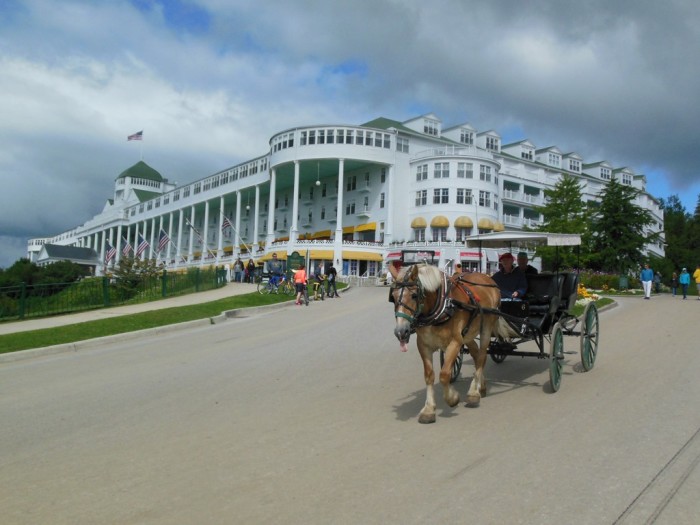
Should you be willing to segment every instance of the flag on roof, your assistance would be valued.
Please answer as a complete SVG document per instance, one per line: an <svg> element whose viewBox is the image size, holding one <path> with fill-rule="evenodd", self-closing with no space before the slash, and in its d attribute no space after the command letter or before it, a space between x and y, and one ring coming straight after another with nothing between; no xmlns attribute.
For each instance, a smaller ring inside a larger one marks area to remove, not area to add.
<svg viewBox="0 0 700 525"><path fill-rule="evenodd" d="M222 222L221 229L223 231L227 228L233 228L233 226L231 222L228 218L229 217L224 216L224 218Z"/></svg>
<svg viewBox="0 0 700 525"><path fill-rule="evenodd" d="M167 245L170 241L170 239L167 233L161 228L160 231L159 237L158 250L159 252L163 250Z"/></svg>
<svg viewBox="0 0 700 525"><path fill-rule="evenodd" d="M107 264L115 257L116 253L117 252L115 247L111 246L109 242L107 240L105 243L105 264Z"/></svg>
<svg viewBox="0 0 700 525"><path fill-rule="evenodd" d="M138 245L135 253L137 258L138 257L142 255L141 254L145 251L148 246L149 248L149 244L139 233L138 238Z"/></svg>
<svg viewBox="0 0 700 525"><path fill-rule="evenodd" d="M143 131L139 131L127 137L127 141L138 140L142 140L143 136Z"/></svg>
<svg viewBox="0 0 700 525"><path fill-rule="evenodd" d="M122 236L123 245L122 249L122 253L124 257L127 257L132 250L132 246L128 240L123 237Z"/></svg>

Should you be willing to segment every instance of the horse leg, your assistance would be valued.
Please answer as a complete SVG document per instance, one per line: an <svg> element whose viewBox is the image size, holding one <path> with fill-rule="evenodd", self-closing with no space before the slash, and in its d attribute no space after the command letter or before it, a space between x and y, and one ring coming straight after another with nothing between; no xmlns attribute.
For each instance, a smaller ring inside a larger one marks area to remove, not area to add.
<svg viewBox="0 0 700 525"><path fill-rule="evenodd" d="M444 399L448 406L453 407L459 403L459 393L453 386L450 381L451 379L453 365L461 348L461 339L453 339L444 352L444 364L440 372L440 383L442 383Z"/></svg>
<svg viewBox="0 0 700 525"><path fill-rule="evenodd" d="M469 390L467 394L466 405L468 406L475 407L479 406L482 392L485 394L485 384L483 388L481 384L483 377L482 371L483 369L483 362L481 366L479 366L480 358L480 350L474 339L466 343L467 347L475 365L475 370Z"/></svg>
<svg viewBox="0 0 700 525"><path fill-rule="evenodd" d="M426 401L424 406L419 415L419 423L434 423L436 419L435 411L436 405L434 391L434 382L435 376L433 366L433 351L423 347L419 340L418 345L419 352L424 365L424 376L426 387Z"/></svg>

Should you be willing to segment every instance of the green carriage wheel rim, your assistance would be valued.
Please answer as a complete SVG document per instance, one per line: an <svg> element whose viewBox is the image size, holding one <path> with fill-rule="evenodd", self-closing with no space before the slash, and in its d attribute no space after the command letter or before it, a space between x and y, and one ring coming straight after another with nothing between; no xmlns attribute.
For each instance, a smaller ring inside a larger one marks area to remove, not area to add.
<svg viewBox="0 0 700 525"><path fill-rule="evenodd" d="M557 392L560 388L562 376L563 346L563 334L561 326L558 322L554 328L551 336L549 373L550 377L550 385L553 392Z"/></svg>
<svg viewBox="0 0 700 525"><path fill-rule="evenodd" d="M591 370L594 366L598 351L599 329L599 319L597 309L594 303L590 302L586 307L582 316L581 341L580 351L582 366L585 371Z"/></svg>

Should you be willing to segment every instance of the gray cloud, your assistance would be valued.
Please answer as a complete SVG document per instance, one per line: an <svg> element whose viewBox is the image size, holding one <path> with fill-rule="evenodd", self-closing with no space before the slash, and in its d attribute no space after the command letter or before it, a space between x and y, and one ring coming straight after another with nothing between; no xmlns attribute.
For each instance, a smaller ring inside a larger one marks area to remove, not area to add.
<svg viewBox="0 0 700 525"><path fill-rule="evenodd" d="M469 121L479 129L493 129L546 146L578 151L587 161L606 160L647 174L650 190L662 198L675 191L692 210L700 186L695 170L700 161L694 133L700 110L694 100L699 90L700 7L691 2L607 1L478 1L444 0L426 3L397 0L360 0L346 4L317 0L252 2L221 0L182 2L189 11L178 21L161 4L138 8L128 1L67 1L29 0L0 6L0 142L0 177L4 188L0 213L0 266L7 266L23 254L27 238L60 232L88 220L112 194L114 177L139 159L141 146L145 160L172 180L187 182L265 152L271 134L294 125L329 122L358 123L381 115L401 120L432 110L449 125ZM144 128L144 144L126 143L126 135Z"/></svg>

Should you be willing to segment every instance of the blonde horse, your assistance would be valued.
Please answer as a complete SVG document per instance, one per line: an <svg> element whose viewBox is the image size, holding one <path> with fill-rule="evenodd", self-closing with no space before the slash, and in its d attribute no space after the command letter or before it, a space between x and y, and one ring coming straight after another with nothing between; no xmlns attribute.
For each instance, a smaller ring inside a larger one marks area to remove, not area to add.
<svg viewBox="0 0 700 525"><path fill-rule="evenodd" d="M426 402L419 415L419 423L434 423L436 418L435 409L433 353L438 350L444 351L444 363L439 375L445 401L451 408L459 404L459 395L450 382L453 364L459 353L463 344L467 346L475 364L475 370L466 400L467 406L478 406L482 396L486 394L486 380L484 371L491 335L496 331L499 317L496 311L500 304L500 292L494 281L486 275L478 273L456 274L450 278L437 268L427 264L417 264L397 270L392 264L388 267L393 279L390 301L394 303L396 323L394 333L399 341L401 350L406 351L410 336L415 330L418 349L423 362L426 387ZM474 340L479 336L479 344Z"/></svg>

